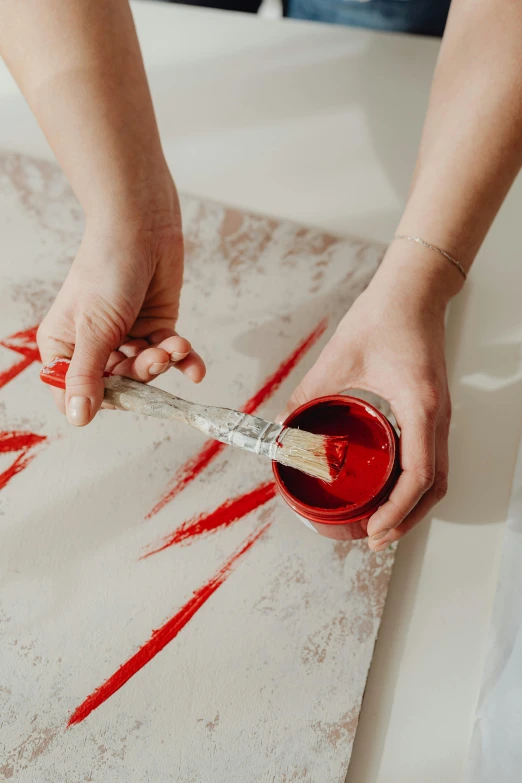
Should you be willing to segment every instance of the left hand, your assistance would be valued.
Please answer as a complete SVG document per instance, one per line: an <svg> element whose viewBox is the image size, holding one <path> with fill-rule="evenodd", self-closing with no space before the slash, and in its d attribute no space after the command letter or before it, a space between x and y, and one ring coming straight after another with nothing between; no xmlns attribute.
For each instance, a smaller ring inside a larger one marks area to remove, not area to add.
<svg viewBox="0 0 522 783"><path fill-rule="evenodd" d="M401 432L400 444L402 473L388 500L371 517L368 524L369 546L377 552L400 538L419 522L446 493L448 470L448 439L451 407L446 375L444 343L444 317L446 305L456 280L454 271L429 254L433 252L417 247L403 247L396 244L391 247L381 268L368 288L357 300L345 316L313 367L295 390L289 402L285 415L309 400L351 389L364 389L375 393L389 401Z"/></svg>
<svg viewBox="0 0 522 783"><path fill-rule="evenodd" d="M102 403L104 391L103 370L147 383L174 365L196 384L205 376L205 364L188 341L175 332L183 274L183 241L178 200L172 183L172 195L168 207L145 221L112 218L109 226L88 218L86 231L77 255L61 290L39 329L37 338L42 360L46 363L57 357L72 358L66 381L66 393L52 389L58 405L72 424L83 426L91 421Z"/></svg>

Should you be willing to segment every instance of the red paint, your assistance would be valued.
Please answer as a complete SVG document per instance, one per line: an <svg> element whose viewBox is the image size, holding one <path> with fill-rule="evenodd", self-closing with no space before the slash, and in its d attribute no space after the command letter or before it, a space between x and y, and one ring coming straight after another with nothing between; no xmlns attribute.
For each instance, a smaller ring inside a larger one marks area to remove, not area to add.
<svg viewBox="0 0 522 783"><path fill-rule="evenodd" d="M249 492L228 500L212 512L199 515L185 522L172 534L164 538L160 545L143 555L141 559L145 559L174 545L192 543L193 539L213 533L219 529L228 527L254 510L264 505L276 495L276 487L275 482L271 481L262 484Z"/></svg>
<svg viewBox="0 0 522 783"><path fill-rule="evenodd" d="M99 687L78 706L69 719L68 726L78 724L110 697L172 641L188 623L197 612L226 580L239 560L256 542L269 527L269 523L250 536L243 544L225 563L206 584L195 591L187 603L169 620L160 629L154 630L149 640L104 683Z"/></svg>
<svg viewBox="0 0 522 783"><path fill-rule="evenodd" d="M36 342L36 337L37 327L35 327L16 333L5 339L0 341L0 345L19 354L21 354L24 358L13 365L8 369L0 372L0 389L16 377L34 362L40 361L40 356Z"/></svg>
<svg viewBox="0 0 522 783"><path fill-rule="evenodd" d="M11 479L17 474L24 470L36 455L29 455L29 452L37 445L46 441L45 436L36 435L34 433L15 431L10 432L0 432L0 453L22 452L9 467L0 474L0 490L4 488Z"/></svg>
<svg viewBox="0 0 522 783"><path fill-rule="evenodd" d="M62 390L66 390L66 377L70 366L71 360L66 358L57 357L48 364L43 367L40 373L40 379L46 384ZM112 374L108 372L104 372L103 377L108 377Z"/></svg>
<svg viewBox="0 0 522 783"><path fill-rule="evenodd" d="M245 413L252 414L273 395L307 353L326 331L328 324L328 319L324 319L316 327L279 366L252 397L248 399L241 409ZM150 519L160 511L170 502L212 462L226 446L218 442L210 441L178 471L170 487L159 501L147 515L145 519Z"/></svg>
<svg viewBox="0 0 522 783"><path fill-rule="evenodd" d="M146 519L150 519L160 511L173 500L175 496L204 471L207 467L225 447L225 444L215 441L208 441L201 450L200 452L186 462L184 466L178 471L170 488L153 508L146 516Z"/></svg>
<svg viewBox="0 0 522 783"><path fill-rule="evenodd" d="M245 413L252 414L258 410L260 406L274 394L278 388L289 376L292 371L306 354L317 342L327 329L328 323L328 319L323 319L313 331L301 342L290 356L280 364L276 371L269 377L255 395L248 400L241 409Z"/></svg>
<svg viewBox="0 0 522 783"><path fill-rule="evenodd" d="M314 524L318 522L320 531L331 537L358 538L366 534L365 524L370 516L386 499L398 476L398 452L396 435L387 418L366 402L347 396L332 396L313 401L302 406L287 419L286 424L299 427L320 434L342 436L348 438L348 448L345 463L339 475L330 485L288 467L274 464L274 472L278 488L286 501L297 513ZM323 530L328 525L336 526L337 530Z"/></svg>

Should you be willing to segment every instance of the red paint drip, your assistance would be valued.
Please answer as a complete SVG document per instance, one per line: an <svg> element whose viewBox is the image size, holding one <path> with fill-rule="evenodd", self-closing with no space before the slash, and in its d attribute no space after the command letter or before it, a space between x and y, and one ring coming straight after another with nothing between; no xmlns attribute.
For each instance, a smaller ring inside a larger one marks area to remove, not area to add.
<svg viewBox="0 0 522 783"><path fill-rule="evenodd" d="M324 333L328 325L328 319L323 319L318 325L279 366L275 372L268 378L260 389L245 403L241 409L245 413L252 414L276 392L278 388L307 353ZM145 519L150 519L160 511L169 503L211 463L226 446L216 441L208 441L199 453L185 463L176 474L172 483L163 496L147 515Z"/></svg>
<svg viewBox="0 0 522 783"><path fill-rule="evenodd" d="M40 356L36 342L36 337L37 327L31 327L30 329L16 333L12 335L4 340L0 341L0 345L19 354L21 354L24 358L9 368L0 373L0 389L16 377L34 362L40 361Z"/></svg>
<svg viewBox="0 0 522 783"><path fill-rule="evenodd" d="M211 513L199 515L185 522L172 534L164 538L159 546L144 554L140 559L144 559L177 544L190 543L196 538L213 533L219 529L228 527L254 510L264 505L276 495L276 484L272 480L260 485L253 490L226 501Z"/></svg>
<svg viewBox="0 0 522 783"><path fill-rule="evenodd" d="M29 455L30 450L37 445L46 441L46 437L27 432L11 431L13 432L0 432L0 453L9 453L19 451L22 453L15 460L12 465L0 474L0 490L4 488L11 479L17 474L24 470L36 455Z"/></svg>
<svg viewBox="0 0 522 783"><path fill-rule="evenodd" d="M243 544L225 563L206 584L195 591L187 603L169 620L161 627L153 632L149 640L104 683L93 692L73 713L68 722L69 727L83 721L92 711L96 709L125 684L133 676L148 663L172 641L213 594L226 580L239 560L254 544L271 524L269 523L248 538Z"/></svg>

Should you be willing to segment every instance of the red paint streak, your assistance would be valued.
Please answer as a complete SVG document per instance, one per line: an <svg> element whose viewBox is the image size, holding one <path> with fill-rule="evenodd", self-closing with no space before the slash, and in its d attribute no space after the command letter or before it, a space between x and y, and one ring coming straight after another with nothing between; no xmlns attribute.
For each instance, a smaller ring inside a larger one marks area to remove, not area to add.
<svg viewBox="0 0 522 783"><path fill-rule="evenodd" d="M99 687L78 706L71 716L68 722L69 727L82 721L117 691L132 677L148 663L172 641L188 623L197 612L226 580L239 560L254 544L272 523L269 523L250 536L243 544L225 563L208 582L196 590L186 604L169 620L162 627L153 631L149 640L104 683Z"/></svg>
<svg viewBox="0 0 522 783"><path fill-rule="evenodd" d="M4 340L0 341L0 345L8 349L16 352L25 358L15 364L7 370L0 372L0 389L4 386L18 375L35 361L40 361L40 356L36 342L36 337L37 327L36 326L27 330L16 333L12 335Z"/></svg>
<svg viewBox="0 0 522 783"><path fill-rule="evenodd" d="M140 559L144 559L177 544L190 543L196 538L210 534L221 528L228 527L254 510L264 505L276 495L276 483L271 481L260 485L253 490L226 501L211 513L199 515L185 522L172 534L164 538L159 546L143 555Z"/></svg>
<svg viewBox="0 0 522 783"><path fill-rule="evenodd" d="M146 516L146 519L150 519L165 507L181 491L199 475L215 458L226 446L218 441L208 441L203 447L200 452L186 462L184 466L178 471L170 488L153 508Z"/></svg>
<svg viewBox="0 0 522 783"><path fill-rule="evenodd" d="M245 413L252 414L276 392L278 388L307 353L325 332L328 324L328 319L323 319L318 325L279 366L275 372L268 378L260 389L245 403L241 409ZM208 441L199 453L185 463L177 473L172 483L163 496L147 515L145 519L150 519L160 511L170 502L212 462L225 447L225 445L214 441Z"/></svg>
<svg viewBox="0 0 522 783"><path fill-rule="evenodd" d="M250 414L254 413L260 406L276 392L278 388L307 353L315 344L326 331L328 324L328 319L324 318L318 325L297 347L291 355L279 365L277 369L265 382L255 395L246 402L242 409L243 412Z"/></svg>
<svg viewBox="0 0 522 783"><path fill-rule="evenodd" d="M22 453L15 460L12 465L0 474L0 490L4 488L11 479L17 474L24 470L34 457L34 454L29 456L29 451L37 445L44 442L46 437L27 432L11 431L13 432L0 432L0 453L9 453L19 451Z"/></svg>

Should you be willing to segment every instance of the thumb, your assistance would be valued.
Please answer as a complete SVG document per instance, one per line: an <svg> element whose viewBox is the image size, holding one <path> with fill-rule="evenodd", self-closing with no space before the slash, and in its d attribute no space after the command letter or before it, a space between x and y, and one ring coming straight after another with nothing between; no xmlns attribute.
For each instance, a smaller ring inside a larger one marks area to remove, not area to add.
<svg viewBox="0 0 522 783"><path fill-rule="evenodd" d="M111 353L112 347L108 340L98 334L93 330L83 327L78 330L75 347L66 379L66 391L65 400L67 417L70 423L76 426L83 426L90 423L101 406L104 394L103 374Z"/></svg>
<svg viewBox="0 0 522 783"><path fill-rule="evenodd" d="M316 362L293 392L284 411L277 417L276 421L281 423L297 408L307 402L317 398L333 394L338 394L345 390L346 386L345 378L341 376L340 356L336 362L335 357L331 356L327 346Z"/></svg>

